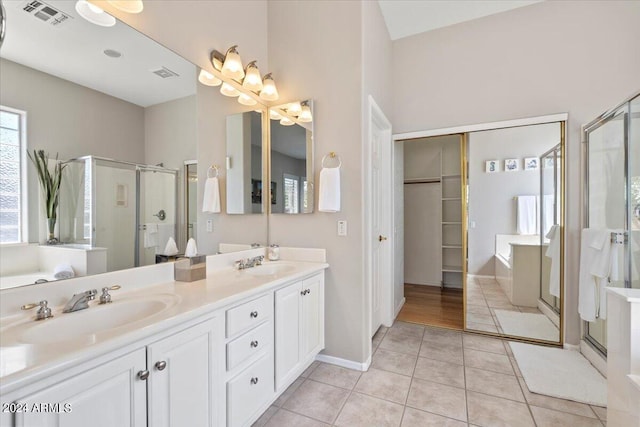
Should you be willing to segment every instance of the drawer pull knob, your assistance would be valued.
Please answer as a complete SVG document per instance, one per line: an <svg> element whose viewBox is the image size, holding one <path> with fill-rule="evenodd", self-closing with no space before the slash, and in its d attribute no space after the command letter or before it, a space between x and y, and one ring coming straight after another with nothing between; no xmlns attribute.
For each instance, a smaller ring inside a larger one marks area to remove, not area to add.
<svg viewBox="0 0 640 427"><path fill-rule="evenodd" d="M144 371L139 371L137 375L140 380L147 380L147 379L149 376L149 371L147 370L142 370Z"/></svg>
<svg viewBox="0 0 640 427"><path fill-rule="evenodd" d="M306 290L304 290L299 293L303 296L306 295Z"/></svg>
<svg viewBox="0 0 640 427"><path fill-rule="evenodd" d="M258 384L259 379L256 377L252 377L251 380L251 384L254 385Z"/></svg>
<svg viewBox="0 0 640 427"><path fill-rule="evenodd" d="M258 347L259 342L256 340L252 341L251 341L250 345L252 345L250 346L254 348Z"/></svg>
<svg viewBox="0 0 640 427"><path fill-rule="evenodd" d="M306 289L306 293L308 294L312 292L311 291L310 289Z"/></svg>
<svg viewBox="0 0 640 427"><path fill-rule="evenodd" d="M250 313L250 316L253 318L257 318L258 316L258 312L256 311L254 311Z"/></svg>
<svg viewBox="0 0 640 427"><path fill-rule="evenodd" d="M165 369L167 365L166 361L158 361L157 363L156 361L155 368L160 371L161 371Z"/></svg>

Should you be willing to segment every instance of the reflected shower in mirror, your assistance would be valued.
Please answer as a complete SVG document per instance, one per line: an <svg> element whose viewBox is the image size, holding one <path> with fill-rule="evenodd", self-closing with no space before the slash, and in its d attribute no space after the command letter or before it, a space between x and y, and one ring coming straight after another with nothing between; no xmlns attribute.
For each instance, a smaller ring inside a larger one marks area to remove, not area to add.
<svg viewBox="0 0 640 427"><path fill-rule="evenodd" d="M270 108L270 168L271 190L271 213L295 214L308 213L313 212L313 188L314 184L313 171L313 102L309 100Z"/></svg>
<svg viewBox="0 0 640 427"><path fill-rule="evenodd" d="M263 191L263 144L262 113L253 111L226 116L226 154L227 158L226 183L226 208L228 214L263 214L263 194L269 194Z"/></svg>
<svg viewBox="0 0 640 427"><path fill-rule="evenodd" d="M193 160L185 161L184 171L185 199L185 223L186 229L184 230L187 240L191 238L196 238L197 226L197 190L198 182L197 167L198 169L197 161Z"/></svg>
<svg viewBox="0 0 640 427"><path fill-rule="evenodd" d="M467 259L465 328L532 340L559 343L561 336L561 270L563 183L562 158L563 122L541 124L468 133L465 150L467 163Z"/></svg>

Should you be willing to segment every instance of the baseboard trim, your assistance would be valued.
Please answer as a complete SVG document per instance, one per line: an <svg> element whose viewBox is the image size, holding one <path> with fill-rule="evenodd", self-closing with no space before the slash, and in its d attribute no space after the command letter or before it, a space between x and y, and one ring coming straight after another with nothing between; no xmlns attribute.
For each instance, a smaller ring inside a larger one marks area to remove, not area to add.
<svg viewBox="0 0 640 427"><path fill-rule="evenodd" d="M607 360L600 353L595 350L585 341L581 339L579 348L584 357L607 379Z"/></svg>
<svg viewBox="0 0 640 427"><path fill-rule="evenodd" d="M406 299L404 296L396 308L395 311L393 319L394 320L396 319L399 313L403 307L406 301Z"/></svg>
<svg viewBox="0 0 640 427"><path fill-rule="evenodd" d="M540 299L538 299L537 307L554 325L558 328L560 327L559 322L559 315L552 310L545 302Z"/></svg>
<svg viewBox="0 0 640 427"><path fill-rule="evenodd" d="M363 371L367 371L371 363L371 354L368 358L364 363L357 362L346 359L336 357L323 354L318 354L315 359L318 361L354 370Z"/></svg>

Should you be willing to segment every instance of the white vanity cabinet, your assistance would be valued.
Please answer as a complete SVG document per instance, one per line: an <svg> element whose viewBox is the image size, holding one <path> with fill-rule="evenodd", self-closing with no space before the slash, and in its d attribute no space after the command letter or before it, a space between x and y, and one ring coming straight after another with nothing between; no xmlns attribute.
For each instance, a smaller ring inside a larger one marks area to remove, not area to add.
<svg viewBox="0 0 640 427"><path fill-rule="evenodd" d="M314 359L316 354L324 348L324 274L320 273L276 291L275 299L275 378L276 392L280 393L298 377Z"/></svg>

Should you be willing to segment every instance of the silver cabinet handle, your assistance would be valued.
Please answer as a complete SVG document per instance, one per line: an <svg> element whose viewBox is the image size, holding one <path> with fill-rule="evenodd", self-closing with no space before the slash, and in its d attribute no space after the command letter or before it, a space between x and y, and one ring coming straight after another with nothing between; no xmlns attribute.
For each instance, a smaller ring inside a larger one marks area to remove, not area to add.
<svg viewBox="0 0 640 427"><path fill-rule="evenodd" d="M258 384L259 379L256 377L252 377L250 382L251 382L252 385L254 385Z"/></svg>
<svg viewBox="0 0 640 427"><path fill-rule="evenodd" d="M149 371L147 370L142 370L144 371L139 371L137 375L140 380L147 380L147 379L149 376Z"/></svg>
<svg viewBox="0 0 640 427"><path fill-rule="evenodd" d="M259 342L256 340L253 341L252 340L250 344L252 348L254 348L258 347Z"/></svg>
<svg viewBox="0 0 640 427"><path fill-rule="evenodd" d="M311 293L311 291L312 290L308 289L306 291L307 294Z"/></svg>
<svg viewBox="0 0 640 427"><path fill-rule="evenodd" d="M304 290L299 293L303 296L306 295L306 290Z"/></svg>
<svg viewBox="0 0 640 427"><path fill-rule="evenodd" d="M256 311L254 311L250 313L250 316L253 318L257 318L258 316L258 312Z"/></svg>
<svg viewBox="0 0 640 427"><path fill-rule="evenodd" d="M156 361L155 368L160 371L161 371L165 369L167 365L166 361L158 361L157 363Z"/></svg>

